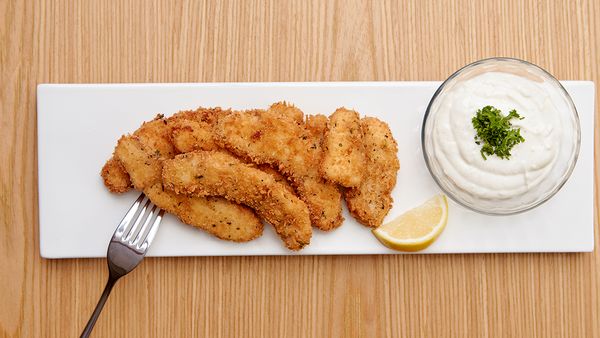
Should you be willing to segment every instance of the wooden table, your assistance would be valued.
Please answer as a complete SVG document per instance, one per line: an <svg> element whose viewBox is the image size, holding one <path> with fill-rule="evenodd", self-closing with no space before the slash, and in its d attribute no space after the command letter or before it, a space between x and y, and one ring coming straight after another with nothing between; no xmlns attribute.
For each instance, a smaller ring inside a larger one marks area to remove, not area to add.
<svg viewBox="0 0 600 338"><path fill-rule="evenodd" d="M465 63L491 56L512 56L536 63L562 79L592 80L600 85L600 4L596 1L460 1L443 5L433 1L388 2L294 1L289 3L253 1L200 2L190 1L0 1L0 336L65 337L79 335L102 290L107 274L104 259L46 260L39 257L36 154L36 84L41 83L267 81L442 80ZM175 258L149 259L116 287L96 327L95 336L148 337L188 336L221 337L444 337L600 337L600 250L587 254L522 254L306 257ZM596 227L598 223L598 173L595 169ZM598 137L596 132L595 164L598 169ZM82 196L73 196L71 203L82 203Z"/></svg>

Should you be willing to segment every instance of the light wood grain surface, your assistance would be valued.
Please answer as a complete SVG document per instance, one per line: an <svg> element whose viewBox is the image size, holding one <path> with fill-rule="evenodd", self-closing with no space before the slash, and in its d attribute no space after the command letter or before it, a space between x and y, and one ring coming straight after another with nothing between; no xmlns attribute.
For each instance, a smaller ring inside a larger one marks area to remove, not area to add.
<svg viewBox="0 0 600 338"><path fill-rule="evenodd" d="M600 4L596 1L458 1L454 2L420 1L399 2L383 1L208 1L0 1L0 336L22 337L66 337L79 335L102 290L107 274L104 259L46 260L39 257L37 197L36 114L36 84L41 83L272 81L399 80L442 80L461 65L488 56L511 56L525 59L544 67L561 79L600 80ZM600 250L586 254L522 254L306 257L172 258L150 259L117 285L94 331L96 337L468 337L600 337ZM598 118L596 114L595 227L598 223ZM72 205L83 202L75 195Z"/></svg>

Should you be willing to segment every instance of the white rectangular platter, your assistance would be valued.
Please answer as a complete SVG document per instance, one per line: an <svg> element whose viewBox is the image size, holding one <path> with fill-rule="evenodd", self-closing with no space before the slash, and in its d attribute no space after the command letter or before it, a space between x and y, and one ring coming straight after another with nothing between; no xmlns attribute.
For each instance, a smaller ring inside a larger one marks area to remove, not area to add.
<svg viewBox="0 0 600 338"><path fill-rule="evenodd" d="M388 221L440 192L426 168L421 151L420 132L424 111L439 82L343 82L313 83L224 83L202 84L116 84L62 85L44 84L38 85L38 150L40 253L46 258L105 257L108 242L117 224L138 194L134 191L123 195L110 194L105 188L99 175L101 167L111 154L118 138L136 129L143 122L162 112L168 116L180 110L214 106L237 109L264 108L274 102L284 100L295 104L307 114L321 113L328 115L341 106L355 109L363 115L376 116L388 122L398 143L401 168L393 195L395 205L387 217ZM593 173L594 83L579 81L563 81L564 85L573 98L581 120L581 151L572 177L557 195L542 206L523 214L498 217L477 214L450 202L449 223L439 239L422 253L556 252L591 252L594 247L593 210ZM384 247L373 237L369 229L359 224L344 210L345 222L341 227L328 233L315 230L310 246L297 253L287 251L270 226L266 226L262 237L247 243L233 243L219 240L201 231L181 223L172 216L166 217L149 252L150 256L304 255L357 254L390 254L395 252Z"/></svg>

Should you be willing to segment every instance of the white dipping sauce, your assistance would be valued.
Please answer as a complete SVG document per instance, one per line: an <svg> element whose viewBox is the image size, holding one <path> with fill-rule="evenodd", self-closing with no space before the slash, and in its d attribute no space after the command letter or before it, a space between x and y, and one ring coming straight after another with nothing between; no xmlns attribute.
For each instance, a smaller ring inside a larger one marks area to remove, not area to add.
<svg viewBox="0 0 600 338"><path fill-rule="evenodd" d="M544 83L508 73L486 72L453 85L436 106L435 117L432 133L434 155L448 180L452 181L456 187L476 198L498 200L511 198L523 194L544 183L554 184L556 179L550 173L559 156L563 131L561 127L561 106L552 99L557 96L556 89ZM526 140L512 147L510 159L502 159L494 155L487 155L487 161L480 154L481 146L476 144L474 138L476 132L472 125L471 120L478 110L489 105L501 110L505 116L514 108L524 119L510 119L513 127L521 129L521 136Z"/></svg>

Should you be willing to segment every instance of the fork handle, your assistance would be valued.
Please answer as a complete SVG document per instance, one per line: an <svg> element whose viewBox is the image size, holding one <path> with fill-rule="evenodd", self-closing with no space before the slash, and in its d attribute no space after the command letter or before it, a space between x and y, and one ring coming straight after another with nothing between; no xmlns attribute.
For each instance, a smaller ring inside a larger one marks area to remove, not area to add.
<svg viewBox="0 0 600 338"><path fill-rule="evenodd" d="M80 337L85 338L89 337L100 314L109 296L112 289L117 281L117 279L109 278L103 292L93 313L87 324Z"/></svg>

